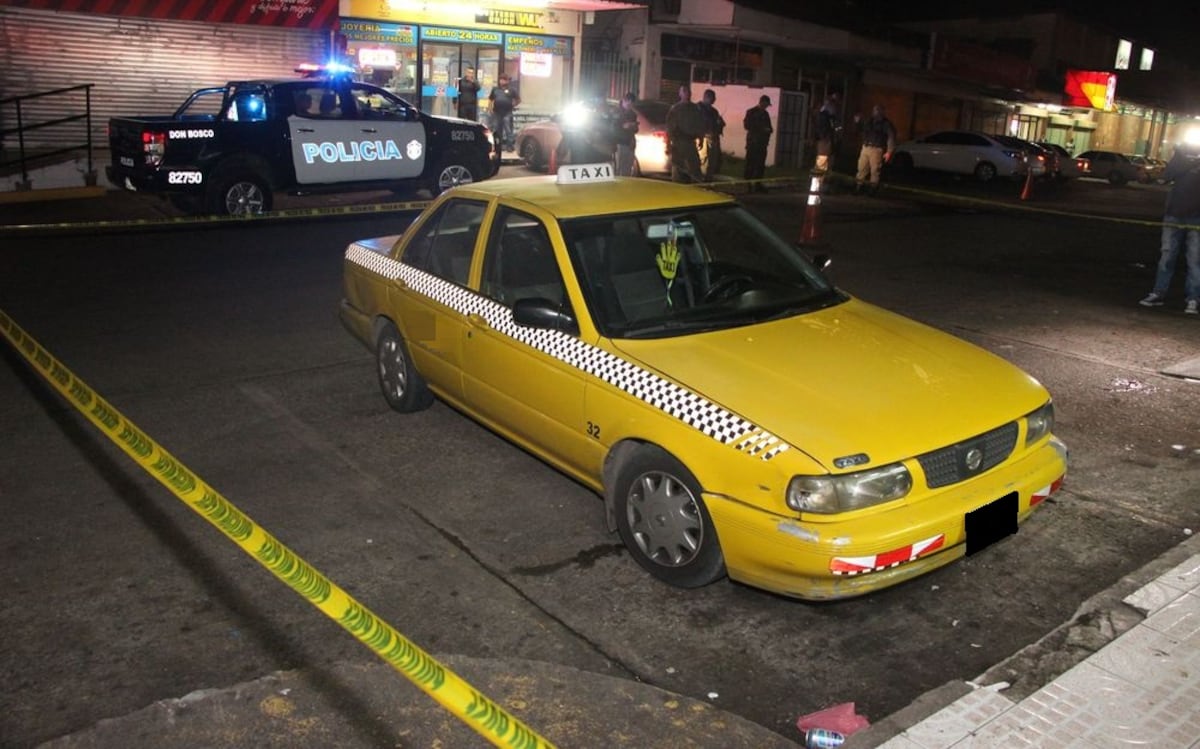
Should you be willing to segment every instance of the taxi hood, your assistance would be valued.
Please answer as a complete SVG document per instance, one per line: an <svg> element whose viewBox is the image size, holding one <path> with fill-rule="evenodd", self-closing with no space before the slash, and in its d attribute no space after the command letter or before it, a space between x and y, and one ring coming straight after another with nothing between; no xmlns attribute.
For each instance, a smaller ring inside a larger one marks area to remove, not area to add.
<svg viewBox="0 0 1200 749"><path fill-rule="evenodd" d="M834 307L777 321L720 331L669 338L613 340L616 350L772 433L832 470L834 458L866 453L872 465L885 464L945 446L1004 424L1042 406L1050 396L1036 380L1006 361L970 343L869 304L854 299Z"/></svg>

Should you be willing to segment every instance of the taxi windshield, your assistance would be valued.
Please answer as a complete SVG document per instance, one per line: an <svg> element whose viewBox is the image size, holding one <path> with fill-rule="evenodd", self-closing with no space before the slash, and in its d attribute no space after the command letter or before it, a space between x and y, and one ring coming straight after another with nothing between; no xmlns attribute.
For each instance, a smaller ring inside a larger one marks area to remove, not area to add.
<svg viewBox="0 0 1200 749"><path fill-rule="evenodd" d="M800 314L844 301L846 296L834 288L796 246L789 244L740 205L723 206L564 220L560 226L596 327L609 338L642 338L665 337L745 325Z"/></svg>

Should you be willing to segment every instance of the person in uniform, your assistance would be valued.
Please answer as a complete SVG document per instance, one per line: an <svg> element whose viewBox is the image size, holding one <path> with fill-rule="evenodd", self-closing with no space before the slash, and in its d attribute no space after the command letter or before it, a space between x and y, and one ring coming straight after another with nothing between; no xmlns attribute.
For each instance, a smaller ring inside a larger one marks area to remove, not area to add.
<svg viewBox="0 0 1200 749"><path fill-rule="evenodd" d="M469 67L464 70L463 76L458 82L458 92L457 109L458 117L472 121L478 121L478 93L481 88L474 75L474 70Z"/></svg>
<svg viewBox="0 0 1200 749"><path fill-rule="evenodd" d="M768 145L773 129L768 109L771 105L770 96L762 95L757 105L746 111L743 122L746 133L746 159L743 177L747 180L761 180L764 176ZM750 189L754 192L765 192L765 186L754 182Z"/></svg>

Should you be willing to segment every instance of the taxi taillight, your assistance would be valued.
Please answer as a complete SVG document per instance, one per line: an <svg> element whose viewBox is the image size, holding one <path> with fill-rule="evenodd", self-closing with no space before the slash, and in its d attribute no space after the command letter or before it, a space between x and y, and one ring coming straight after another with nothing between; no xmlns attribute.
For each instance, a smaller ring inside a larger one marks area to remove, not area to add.
<svg viewBox="0 0 1200 749"><path fill-rule="evenodd" d="M165 150L167 138L167 134L162 132L152 132L144 131L142 134L143 150L145 158L145 164L152 167L157 167L161 163Z"/></svg>

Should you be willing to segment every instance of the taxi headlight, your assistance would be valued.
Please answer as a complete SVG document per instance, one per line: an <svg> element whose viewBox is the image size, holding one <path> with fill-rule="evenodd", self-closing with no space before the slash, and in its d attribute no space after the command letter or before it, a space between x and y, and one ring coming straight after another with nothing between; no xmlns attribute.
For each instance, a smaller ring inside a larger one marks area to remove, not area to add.
<svg viewBox="0 0 1200 749"><path fill-rule="evenodd" d="M1048 402L1043 406L1025 417L1027 425L1025 444L1028 447L1052 432L1054 423L1054 411L1052 402Z"/></svg>
<svg viewBox="0 0 1200 749"><path fill-rule="evenodd" d="M912 488L912 476L903 464L893 464L883 467L845 475L805 476L795 476L789 483L786 495L786 504L795 511L828 514L859 509L895 500L906 496Z"/></svg>

